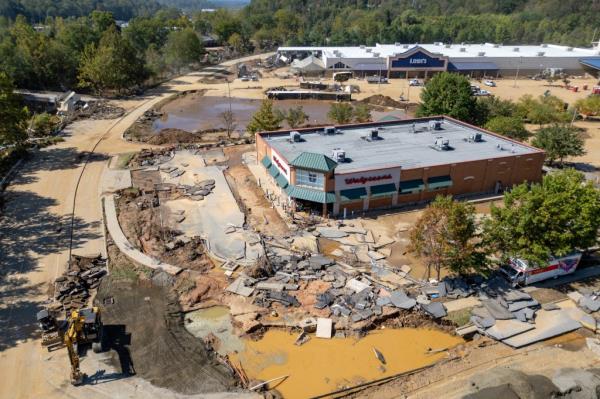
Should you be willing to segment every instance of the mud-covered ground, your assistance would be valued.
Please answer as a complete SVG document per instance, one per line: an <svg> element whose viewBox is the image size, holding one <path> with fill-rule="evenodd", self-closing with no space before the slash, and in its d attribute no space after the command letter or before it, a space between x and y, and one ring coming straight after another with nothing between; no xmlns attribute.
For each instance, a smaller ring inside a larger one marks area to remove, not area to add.
<svg viewBox="0 0 600 399"><path fill-rule="evenodd" d="M154 385L170 389L183 394L195 394L236 390L236 382L225 365L219 362L203 345L202 341L192 336L184 327L183 315L178 304L177 295L167 288L153 286L149 280L139 280L119 274L105 278L99 289L96 301L100 305L109 348L115 351L114 361L123 374L136 375L149 381Z"/></svg>

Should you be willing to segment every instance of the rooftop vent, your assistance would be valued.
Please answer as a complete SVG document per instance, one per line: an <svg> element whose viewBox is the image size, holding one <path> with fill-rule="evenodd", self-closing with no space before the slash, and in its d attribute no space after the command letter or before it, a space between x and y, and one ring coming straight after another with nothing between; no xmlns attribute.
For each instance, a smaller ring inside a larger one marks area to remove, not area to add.
<svg viewBox="0 0 600 399"><path fill-rule="evenodd" d="M364 45L360 45L361 50L362 49L365 49L367 47Z"/></svg>
<svg viewBox="0 0 600 399"><path fill-rule="evenodd" d="M484 52L478 52L478 56L481 57L485 56L486 53Z"/></svg>
<svg viewBox="0 0 600 399"><path fill-rule="evenodd" d="M494 44L493 46L494 48L498 48L502 45L498 44Z"/></svg>
<svg viewBox="0 0 600 399"><path fill-rule="evenodd" d="M542 49L543 48L547 48L549 46L546 44L541 44Z"/></svg>
<svg viewBox="0 0 600 399"><path fill-rule="evenodd" d="M513 50L513 52L519 52L520 50L520 48L518 47L514 47Z"/></svg>
<svg viewBox="0 0 600 399"><path fill-rule="evenodd" d="M447 44L446 43L445 48L451 48L451 44Z"/></svg>
<svg viewBox="0 0 600 399"><path fill-rule="evenodd" d="M410 45L406 44L402 46L404 47L403 48L407 49L410 47L408 46Z"/></svg>
<svg viewBox="0 0 600 399"><path fill-rule="evenodd" d="M367 48L366 51L367 53L371 53L372 52L372 48Z"/></svg>
<svg viewBox="0 0 600 399"><path fill-rule="evenodd" d="M380 55L380 53L378 52L374 53L373 54L374 57L379 57Z"/></svg>
<svg viewBox="0 0 600 399"><path fill-rule="evenodd" d="M397 47L401 46L401 43L399 42L395 42L395 46Z"/></svg>
<svg viewBox="0 0 600 399"><path fill-rule="evenodd" d="M572 52L573 51L573 47L567 47L566 51Z"/></svg>
<svg viewBox="0 0 600 399"><path fill-rule="evenodd" d="M293 142L300 142L301 140L301 134L297 131L291 131L290 134L290 141Z"/></svg>
<svg viewBox="0 0 600 399"><path fill-rule="evenodd" d="M465 47L461 47L459 51L462 52L466 52L466 48Z"/></svg>
<svg viewBox="0 0 600 399"><path fill-rule="evenodd" d="M437 137L435 143L435 148L441 151L446 151L450 150L449 141L448 139L441 137Z"/></svg>
<svg viewBox="0 0 600 399"><path fill-rule="evenodd" d="M379 135L379 130L377 129L373 129L369 131L369 136L371 140L378 140L380 138Z"/></svg>
<svg viewBox="0 0 600 399"><path fill-rule="evenodd" d="M339 148L334 148L332 151L332 157L335 161L339 163L347 161L346 160L345 152L343 149Z"/></svg>
<svg viewBox="0 0 600 399"><path fill-rule="evenodd" d="M336 128L332 126L330 127L325 127L324 129L324 133L327 135L335 135L336 133Z"/></svg>
<svg viewBox="0 0 600 399"><path fill-rule="evenodd" d="M439 120L433 120L429 121L429 130L432 131L437 131L442 130L441 124L443 123Z"/></svg>
<svg viewBox="0 0 600 399"><path fill-rule="evenodd" d="M474 133L470 135L469 141L472 142L477 142L475 143L481 142L483 141L481 133Z"/></svg>
<svg viewBox="0 0 600 399"><path fill-rule="evenodd" d="M545 54L545 52L537 52L537 56L539 57L543 57Z"/></svg>
<svg viewBox="0 0 600 399"><path fill-rule="evenodd" d="M497 144L496 148L500 151L504 151L504 147L500 144Z"/></svg>

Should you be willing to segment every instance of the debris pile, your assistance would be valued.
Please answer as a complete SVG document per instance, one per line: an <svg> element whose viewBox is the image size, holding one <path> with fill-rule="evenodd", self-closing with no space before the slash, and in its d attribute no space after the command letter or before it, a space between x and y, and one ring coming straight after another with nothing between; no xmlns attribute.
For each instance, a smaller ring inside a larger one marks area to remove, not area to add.
<svg viewBox="0 0 600 399"><path fill-rule="evenodd" d="M173 157L174 153L172 148L166 148L164 149L142 149L135 157L132 161L132 165L135 167L146 167L157 166L166 162L170 161Z"/></svg>
<svg viewBox="0 0 600 399"><path fill-rule="evenodd" d="M163 112L158 111L154 109L149 109L151 110L146 111L143 115L138 118L137 122L141 123L152 122L157 119L162 117L163 116Z"/></svg>
<svg viewBox="0 0 600 399"><path fill-rule="evenodd" d="M193 186L187 185L179 185L177 189L181 190L184 195L195 201L199 201L205 199L203 198L207 196L212 193L215 187L215 179L207 179L194 184ZM165 170L171 177L178 176L177 173L181 172L182 175L183 171L176 169L169 173Z"/></svg>
<svg viewBox="0 0 600 399"><path fill-rule="evenodd" d="M68 311L85 307L88 299L91 296L89 291L98 287L101 279L106 273L106 261L99 256L90 258L73 255L68 270L55 280L55 299L61 303L64 309Z"/></svg>

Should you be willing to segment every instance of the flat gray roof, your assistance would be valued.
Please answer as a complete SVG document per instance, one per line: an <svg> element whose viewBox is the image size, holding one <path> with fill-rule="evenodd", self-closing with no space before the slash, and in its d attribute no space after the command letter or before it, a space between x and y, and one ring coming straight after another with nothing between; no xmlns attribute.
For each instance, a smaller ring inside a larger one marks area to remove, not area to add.
<svg viewBox="0 0 600 399"><path fill-rule="evenodd" d="M518 155L538 153L542 151L484 131L449 118L437 117L401 121L390 123L339 126L337 135L325 135L323 129L313 129L301 130L302 142L291 142L289 133L260 133L267 143L290 163L303 152L316 153L332 157L332 151L339 148L345 151L345 155L349 162L339 163L335 170L339 173L346 173L354 171L387 168L399 166L406 169ZM448 140L450 149L446 150L436 149L435 143L438 136ZM365 139L373 129L379 128L379 140L370 141ZM432 120L442 121L440 130L434 130L429 127ZM474 142L469 138L476 133L481 133L482 142ZM413 133L413 122L415 127Z"/></svg>

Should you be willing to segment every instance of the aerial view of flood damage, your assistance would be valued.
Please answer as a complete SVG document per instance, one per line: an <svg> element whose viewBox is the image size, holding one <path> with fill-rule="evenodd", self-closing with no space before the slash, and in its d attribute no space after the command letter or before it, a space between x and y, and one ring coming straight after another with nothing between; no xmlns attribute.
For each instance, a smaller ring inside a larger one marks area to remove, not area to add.
<svg viewBox="0 0 600 399"><path fill-rule="evenodd" d="M315 0L0 0L0 374L0 399L287 399L332 398L600 399L600 2L577 0L375 0L353 1Z"/></svg>

